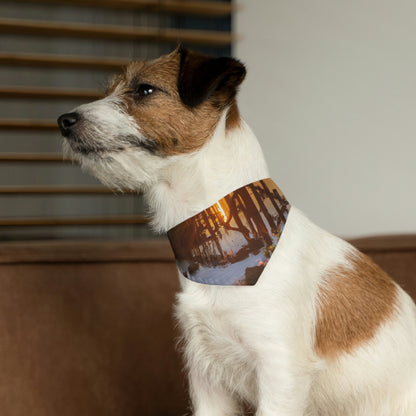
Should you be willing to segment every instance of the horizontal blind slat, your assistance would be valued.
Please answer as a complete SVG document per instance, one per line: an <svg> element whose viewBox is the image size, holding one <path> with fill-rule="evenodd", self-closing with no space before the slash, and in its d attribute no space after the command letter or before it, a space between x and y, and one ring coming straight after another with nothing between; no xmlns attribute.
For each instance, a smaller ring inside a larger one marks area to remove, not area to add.
<svg viewBox="0 0 416 416"><path fill-rule="evenodd" d="M42 194L49 195L64 195L79 194L83 195L110 194L110 195L117 194L117 196L136 194L139 195L139 193L130 191L124 191L122 192L101 186L67 186L69 185L55 186L46 185L44 186L0 186L0 196L13 195L38 195Z"/></svg>
<svg viewBox="0 0 416 416"><path fill-rule="evenodd" d="M33 120L11 119L0 119L0 129L5 130L37 130L35 131L42 130L58 130L58 126L56 121L52 120Z"/></svg>
<svg viewBox="0 0 416 416"><path fill-rule="evenodd" d="M67 162L68 160L63 158L63 155L59 153L0 153L0 162Z"/></svg>
<svg viewBox="0 0 416 416"><path fill-rule="evenodd" d="M0 98L13 98L36 99L64 99L87 100L95 100L103 96L102 92L95 90L90 90L84 89L84 90L48 88L19 87L7 86L0 86Z"/></svg>
<svg viewBox="0 0 416 416"><path fill-rule="evenodd" d="M147 224L148 220L144 216L132 215L128 216L127 216L85 217L63 217L21 218L0 218L0 226L8 227L33 226L77 226L100 225L124 225Z"/></svg>
<svg viewBox="0 0 416 416"><path fill-rule="evenodd" d="M0 65L16 66L41 67L62 68L97 69L118 71L123 67L128 65L129 61L128 59L106 58L92 58L80 56L69 56L61 55L39 54L17 53L0 52Z"/></svg>
<svg viewBox="0 0 416 416"><path fill-rule="evenodd" d="M145 41L173 43L184 42L191 44L195 44L211 46L222 46L231 44L234 39L233 35L228 32L187 29L157 28L143 28L133 27L127 28L122 26L106 25L96 25L78 24L62 22L55 22L2 18L0 21L0 32L7 33L11 33L21 35L26 34L46 36L67 37L111 39L118 40L141 40Z"/></svg>
<svg viewBox="0 0 416 416"><path fill-rule="evenodd" d="M191 14L212 17L221 17L230 15L236 8L231 4L215 1L173 0L40 0L15 0L17 1L31 3L40 3L64 5L93 6L105 8L127 9L166 13Z"/></svg>

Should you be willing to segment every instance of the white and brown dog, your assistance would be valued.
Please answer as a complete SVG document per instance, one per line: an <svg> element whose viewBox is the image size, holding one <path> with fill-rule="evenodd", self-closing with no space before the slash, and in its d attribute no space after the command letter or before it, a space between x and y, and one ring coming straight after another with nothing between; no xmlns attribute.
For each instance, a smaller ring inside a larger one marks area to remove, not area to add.
<svg viewBox="0 0 416 416"><path fill-rule="evenodd" d="M258 416L416 416L416 308L409 296L371 261L344 241L322 230L312 223L297 209L292 206L278 246L256 285L247 287L205 285L193 282L180 275L182 291L177 298L177 314L184 336L184 350L194 414L198 416L227 416L239 414L243 401L252 405ZM255 136L239 115L235 99L238 87L245 77L245 66L231 58L213 58L180 48L154 61L131 62L124 74L115 79L105 98L79 107L59 118L66 153L110 187L142 191L150 208L153 227L160 232L165 232L240 187L269 176L264 157Z"/></svg>

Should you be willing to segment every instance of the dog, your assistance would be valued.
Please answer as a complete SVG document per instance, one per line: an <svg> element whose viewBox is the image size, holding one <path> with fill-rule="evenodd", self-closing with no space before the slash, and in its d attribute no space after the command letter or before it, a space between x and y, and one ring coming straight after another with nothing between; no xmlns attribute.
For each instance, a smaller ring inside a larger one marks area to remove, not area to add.
<svg viewBox="0 0 416 416"><path fill-rule="evenodd" d="M177 296L176 315L183 334L183 352L188 376L192 410L195 416L237 416L247 404L260 416L416 416L416 308L410 297L385 273L367 257L347 243L314 225L301 211L292 206L277 246L254 286L225 286L196 283L180 273L181 291ZM237 92L246 74L244 64L230 57L216 58L178 47L174 52L151 61L134 61L111 84L103 99L80 106L57 119L63 136L64 153L112 189L141 191L146 199L153 228L159 232L165 232L199 213L233 191L269 176L264 156L255 135L241 118L236 101Z"/></svg>

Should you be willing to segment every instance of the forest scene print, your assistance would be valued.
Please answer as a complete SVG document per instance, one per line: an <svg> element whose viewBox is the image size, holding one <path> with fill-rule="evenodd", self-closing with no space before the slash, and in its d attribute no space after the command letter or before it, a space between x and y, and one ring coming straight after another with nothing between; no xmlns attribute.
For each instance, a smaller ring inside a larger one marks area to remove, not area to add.
<svg viewBox="0 0 416 416"><path fill-rule="evenodd" d="M229 194L210 207L185 221L168 231L168 237L171 243L179 270L186 278L199 283L214 285L255 285L266 266L281 236L290 209L290 205L274 182L269 178L249 184Z"/></svg>

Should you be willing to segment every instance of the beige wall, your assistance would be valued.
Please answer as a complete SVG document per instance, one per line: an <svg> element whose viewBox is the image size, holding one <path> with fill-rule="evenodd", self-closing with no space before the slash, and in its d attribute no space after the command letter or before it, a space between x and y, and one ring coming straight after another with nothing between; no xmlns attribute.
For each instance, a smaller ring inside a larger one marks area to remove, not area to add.
<svg viewBox="0 0 416 416"><path fill-rule="evenodd" d="M241 8L235 19L235 31L242 35L242 41L237 43L234 52L248 67L248 77L241 90L240 105L244 117L255 131L264 148L271 170L272 176L292 203L300 208L317 224L338 235L355 236L374 234L416 232L416 1L346 1L318 0L314 1L238 0Z"/></svg>

